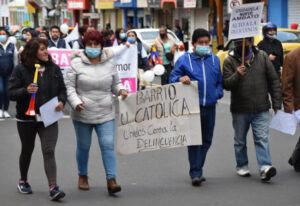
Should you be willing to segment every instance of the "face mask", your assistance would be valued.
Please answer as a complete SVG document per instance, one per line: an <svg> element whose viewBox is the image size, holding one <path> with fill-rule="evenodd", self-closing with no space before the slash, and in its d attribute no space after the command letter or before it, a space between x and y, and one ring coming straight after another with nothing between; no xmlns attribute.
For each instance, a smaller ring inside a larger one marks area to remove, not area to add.
<svg viewBox="0 0 300 206"><path fill-rule="evenodd" d="M5 35L0 35L0 42L6 42L7 40L7 36Z"/></svg>
<svg viewBox="0 0 300 206"><path fill-rule="evenodd" d="M275 34L270 35L272 34L266 34L266 38L267 37L271 39L276 39L277 37L277 35Z"/></svg>
<svg viewBox="0 0 300 206"><path fill-rule="evenodd" d="M41 39L43 39L47 40L47 38L42 36L38 37Z"/></svg>
<svg viewBox="0 0 300 206"><path fill-rule="evenodd" d="M99 56L101 53L101 52L100 48L85 48L85 52L87 56L91 58L95 58Z"/></svg>
<svg viewBox="0 0 300 206"><path fill-rule="evenodd" d="M126 34L125 33L121 33L120 35L120 39L125 39L126 38Z"/></svg>
<svg viewBox="0 0 300 206"><path fill-rule="evenodd" d="M251 59L252 55L252 48L248 47L250 46L245 46L245 50L244 59L246 60ZM240 57L242 57L242 46L239 46L234 49L235 54L236 54Z"/></svg>
<svg viewBox="0 0 300 206"><path fill-rule="evenodd" d="M210 51L210 47L208 46L196 46L196 50L195 48L197 54L201 56L207 55Z"/></svg>
<svg viewBox="0 0 300 206"><path fill-rule="evenodd" d="M26 36L28 36L26 34L22 34L22 39L25 40L26 40Z"/></svg>
<svg viewBox="0 0 300 206"><path fill-rule="evenodd" d="M136 39L133 37L128 37L127 40L130 44L132 44L136 42Z"/></svg>
<svg viewBox="0 0 300 206"><path fill-rule="evenodd" d="M160 34L161 39L164 39L166 36L166 34Z"/></svg>

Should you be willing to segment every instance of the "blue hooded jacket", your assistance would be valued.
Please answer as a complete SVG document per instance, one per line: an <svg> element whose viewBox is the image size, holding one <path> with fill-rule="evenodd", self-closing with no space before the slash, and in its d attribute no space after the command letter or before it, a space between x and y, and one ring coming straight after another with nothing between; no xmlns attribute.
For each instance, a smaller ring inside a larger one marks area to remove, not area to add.
<svg viewBox="0 0 300 206"><path fill-rule="evenodd" d="M211 53L201 58L193 52L187 52L179 58L176 63L172 71L169 78L169 83L173 83L178 82L180 78L186 75L193 81L198 81L199 102L201 106L214 106L217 102L217 100L223 97L223 92L222 77L220 65L220 61L218 57Z"/></svg>

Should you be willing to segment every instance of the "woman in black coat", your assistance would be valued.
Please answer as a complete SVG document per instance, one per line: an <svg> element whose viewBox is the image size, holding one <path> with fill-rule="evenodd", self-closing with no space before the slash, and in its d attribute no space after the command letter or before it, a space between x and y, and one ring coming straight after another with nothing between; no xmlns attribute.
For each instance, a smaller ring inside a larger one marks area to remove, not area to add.
<svg viewBox="0 0 300 206"><path fill-rule="evenodd" d="M27 175L34 146L36 134L38 133L40 137L46 175L48 179L50 195L51 200L57 200L65 196L65 193L58 188L56 181L56 164L54 152L58 136L58 126L57 122L45 128L41 118L39 108L48 101L57 96L58 100L58 104L55 110L60 111L62 110L66 101L66 89L60 68L52 62L51 58L48 54L48 41L43 39L31 39L26 45L21 55L21 62L14 70L9 83L9 87L8 91L10 100L16 101L17 116L16 114L18 131L20 138L22 147L19 162L21 177L19 181L18 188L19 192L25 194L31 194L32 191L27 179ZM36 116L29 116L25 114L28 108L31 97L34 92L36 95L35 110ZM35 64L39 64L42 66L39 69L37 85L33 84L35 69Z"/></svg>

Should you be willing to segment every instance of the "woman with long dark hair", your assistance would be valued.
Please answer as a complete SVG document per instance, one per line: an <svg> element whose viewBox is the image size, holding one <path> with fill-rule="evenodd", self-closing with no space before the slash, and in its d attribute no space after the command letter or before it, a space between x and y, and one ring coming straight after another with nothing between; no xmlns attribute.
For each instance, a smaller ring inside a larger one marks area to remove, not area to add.
<svg viewBox="0 0 300 206"><path fill-rule="evenodd" d="M127 40L126 35L126 33L124 29L122 28L118 28L115 33L115 41L113 46L115 46L123 44L127 43L126 42L126 38Z"/></svg>
<svg viewBox="0 0 300 206"><path fill-rule="evenodd" d="M30 40L26 45L21 55L21 62L14 70L11 78L9 82L9 99L16 102L17 116L16 114L18 132L21 140L21 153L19 163L21 177L19 181L18 188L19 192L25 194L31 194L32 192L31 187L28 182L27 176L33 150L34 149L36 133L40 136L42 150L44 161L44 166L49 185L50 196L51 200L58 200L64 197L65 193L58 188L56 180L56 172L55 149L58 136L58 124L56 122L46 128L41 120L39 108L54 97L58 97L58 104L55 109L57 111L61 111L63 108L66 101L66 89L60 68L52 62L51 58L48 54L48 41L43 39L36 39L38 38ZM29 116L25 114L28 108L32 93L36 95L35 110L36 116ZM35 70L35 64L40 64L38 75L37 85L32 83L34 78Z"/></svg>

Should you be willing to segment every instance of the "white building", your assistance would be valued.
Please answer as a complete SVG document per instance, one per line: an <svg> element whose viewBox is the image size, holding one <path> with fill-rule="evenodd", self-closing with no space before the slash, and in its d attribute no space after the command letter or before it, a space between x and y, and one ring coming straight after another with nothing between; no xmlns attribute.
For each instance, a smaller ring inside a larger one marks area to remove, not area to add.
<svg viewBox="0 0 300 206"><path fill-rule="evenodd" d="M0 0L0 26L4 26L9 25L9 11L8 6L9 0Z"/></svg>

